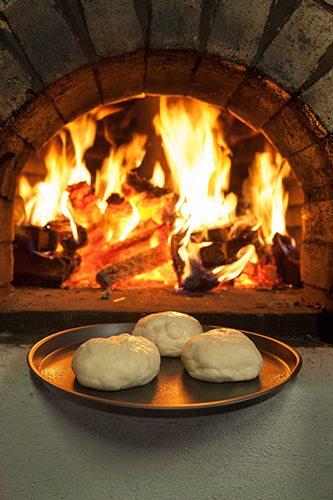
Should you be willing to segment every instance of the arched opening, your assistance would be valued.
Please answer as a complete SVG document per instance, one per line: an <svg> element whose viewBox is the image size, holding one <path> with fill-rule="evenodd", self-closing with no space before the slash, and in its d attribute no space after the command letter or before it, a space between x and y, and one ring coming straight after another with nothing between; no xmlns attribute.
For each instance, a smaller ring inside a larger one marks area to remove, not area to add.
<svg viewBox="0 0 333 500"><path fill-rule="evenodd" d="M80 69L47 88L45 92L32 101L14 118L9 121L3 132L2 150L7 152L2 157L3 169L1 192L5 200L13 200L15 191L17 176L33 149L37 149L66 122L101 103L115 102L142 93L153 95L161 93L198 98L221 107L266 137L290 164L304 192L305 198L303 225L301 261L302 281L309 285L311 294L316 288L326 304L330 288L330 278L325 270L329 265L329 244L317 245L318 234L309 232L310 222L320 207L320 213L326 213L331 197L329 175L329 139L327 133L300 98L294 98L269 79L258 72L213 56L183 51L153 51L149 57L149 64L145 63L144 53L138 52L109 59ZM12 264L3 270L3 284L12 280ZM315 260L322 269L320 274L311 272ZM12 262L11 251L7 246L5 250L8 262Z"/></svg>

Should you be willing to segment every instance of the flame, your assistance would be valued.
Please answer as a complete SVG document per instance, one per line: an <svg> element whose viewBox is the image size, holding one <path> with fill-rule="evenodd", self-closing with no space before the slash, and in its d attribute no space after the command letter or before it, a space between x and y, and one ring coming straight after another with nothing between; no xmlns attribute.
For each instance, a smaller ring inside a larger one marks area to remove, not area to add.
<svg viewBox="0 0 333 500"><path fill-rule="evenodd" d="M224 224L232 218L237 204L235 195L231 193L227 196L223 195L229 186L230 169L231 168L230 152L215 124L221 111L215 107L193 100L178 100L174 103L170 98L160 97L160 114L155 116L154 123L156 130L161 136L164 149L172 175L173 189L180 197L176 209L179 222L187 225L189 235L193 231Z"/></svg>
<svg viewBox="0 0 333 500"><path fill-rule="evenodd" d="M160 162L156 162L153 173L152 177L150 178L150 182L153 186L157 186L158 187L163 188L165 184L165 174L161 166Z"/></svg>
<svg viewBox="0 0 333 500"><path fill-rule="evenodd" d="M275 283L274 262L268 257L262 265L262 256L258 256L258 242L252 242L258 234L258 240L265 249L271 247L275 233L286 235L285 215L288 204L288 196L284 189L283 181L290 173L289 164L269 146L263 153L257 154L243 188L243 198L248 210L240 216L237 196L229 190L232 153L223 135L220 119L221 110L211 105L192 99L183 99L161 96L160 108L153 120L155 131L159 135L170 175L166 179L166 172L157 160L149 181L155 192L161 190L157 198L145 190L138 192L128 181L128 177L141 166L146 155L147 135L134 133L128 141L118 145L104 123L104 134L109 151L93 176L86 166L86 153L95 143L98 122L120 111L122 106L100 106L68 124L43 148L41 155L46 174L43 182L31 185L24 174L19 177L18 192L24 203L24 213L17 217L17 224L33 225L43 227L51 221L64 218L69 220L75 242L79 242L79 228L86 231L86 244L76 250L81 258L81 266L66 284L73 286L96 286L96 274L106 266L120 259L131 259L136 252L156 251L166 257L155 268L142 272L123 281L124 286L147 285L151 283L175 284L176 280L171 258L167 261L168 247L176 236L178 254L183 264L182 277L177 275L180 288L187 280L198 279L213 288L233 280L236 287L251 287L263 283ZM217 228L224 229L227 241L238 237L246 227L250 237L232 256L228 255L224 264L206 268L203 262L202 251L213 245L208 232Z"/></svg>
<svg viewBox="0 0 333 500"><path fill-rule="evenodd" d="M249 177L244 186L244 197L248 200L252 214L257 222L260 226L266 244L271 244L274 236L277 232L283 235L287 234L286 230L285 217L288 205L288 195L283 186L283 179L289 175L290 171L290 165L283 159L279 153L270 151L256 155L254 162L249 170Z"/></svg>

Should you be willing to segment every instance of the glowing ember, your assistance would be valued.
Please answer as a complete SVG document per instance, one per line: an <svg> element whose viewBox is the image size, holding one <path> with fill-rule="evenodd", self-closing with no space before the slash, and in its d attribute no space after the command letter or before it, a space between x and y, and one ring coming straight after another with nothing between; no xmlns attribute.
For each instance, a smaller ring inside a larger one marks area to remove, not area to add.
<svg viewBox="0 0 333 500"><path fill-rule="evenodd" d="M196 100L160 97L160 111L154 117L153 122L163 158L154 159L154 165L146 179L139 173L151 150L151 144L146 134L134 132L121 141L117 139L117 128L110 124L121 110L121 106L101 106L65 126L41 151L40 160L46 171L44 181L31 185L25 176L21 174L18 185L18 193L24 204L24 209L16 208L16 226L61 227L60 221L66 221L72 232L73 243L66 247L58 236L56 253L73 252L82 259L80 265L64 284L68 286L113 287L172 285L190 291L212 289L232 282L235 287L273 286L280 282L272 252L276 233L287 238L285 219L288 201L283 185L283 179L289 175L290 167L271 147L256 156L243 186L242 211L238 205L238 198L229 188L233 154L222 133L221 110ZM87 156L94 145L102 124L104 128L104 143L105 155L97 168L87 165ZM285 240L279 239L281 246Z"/></svg>

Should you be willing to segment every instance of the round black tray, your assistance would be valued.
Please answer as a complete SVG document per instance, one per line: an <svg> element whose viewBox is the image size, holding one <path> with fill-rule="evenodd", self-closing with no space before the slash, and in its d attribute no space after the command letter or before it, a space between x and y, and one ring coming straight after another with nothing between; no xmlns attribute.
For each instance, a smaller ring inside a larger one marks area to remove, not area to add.
<svg viewBox="0 0 333 500"><path fill-rule="evenodd" d="M202 415L217 413L252 405L273 396L295 377L301 366L302 360L299 354L291 347L279 341L259 334L243 331L256 345L263 357L264 363L262 371L256 379L245 382L218 383L202 382L191 378L185 370L179 358L162 358L159 375L147 385L118 391L98 391L82 387L76 380L71 366L72 358L79 345L89 339L97 337L108 337L122 333L131 333L135 323L93 325L71 329L50 335L33 345L28 354L28 363L32 371L48 388L77 403L116 413L131 415L155 417L178 417ZM216 327L204 326L205 331Z"/></svg>

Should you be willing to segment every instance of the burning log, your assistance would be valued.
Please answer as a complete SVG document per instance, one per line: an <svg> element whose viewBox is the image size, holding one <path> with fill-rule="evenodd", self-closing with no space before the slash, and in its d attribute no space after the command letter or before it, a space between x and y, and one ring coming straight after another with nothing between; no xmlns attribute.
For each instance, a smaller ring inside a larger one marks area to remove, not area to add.
<svg viewBox="0 0 333 500"><path fill-rule="evenodd" d="M68 220L62 219L63 220L53 221L44 227L32 226L17 226L15 230L14 253L14 285L40 286L48 288L58 288L63 282L67 280L78 267L81 261L80 257L76 253L76 249L85 243L86 239L86 234L84 228L78 227L79 240L75 242Z"/></svg>
<svg viewBox="0 0 333 500"><path fill-rule="evenodd" d="M14 275L13 284L17 286L39 286L47 288L59 288L71 275L80 264L80 257L76 254L67 255L54 253L45 254L34 253L22 246L14 244Z"/></svg>
<svg viewBox="0 0 333 500"><path fill-rule="evenodd" d="M301 287L300 270L300 259L299 252L293 244L291 238L288 236L275 233L273 240L273 253L276 263L281 281L286 284L289 284L297 288Z"/></svg>
<svg viewBox="0 0 333 500"><path fill-rule="evenodd" d="M96 281L104 288L111 287L117 283L152 270L167 262L170 258L169 250L165 239L155 246L147 249L140 250L136 254L129 257L118 260L107 266L98 272L96 276Z"/></svg>

